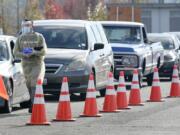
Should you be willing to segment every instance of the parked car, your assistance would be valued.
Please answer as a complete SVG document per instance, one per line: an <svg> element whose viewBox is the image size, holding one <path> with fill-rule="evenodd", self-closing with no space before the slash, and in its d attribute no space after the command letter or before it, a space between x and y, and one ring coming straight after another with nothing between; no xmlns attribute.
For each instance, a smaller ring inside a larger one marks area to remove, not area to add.
<svg viewBox="0 0 180 135"><path fill-rule="evenodd" d="M139 79L140 85L141 87L142 78L143 76L147 77L147 81L148 85L152 85L152 75L154 67L158 67L159 68L163 64L164 58L163 52L164 50L160 42L158 43L150 43L148 40L145 27L144 28L144 24L140 23L132 22L124 22L102 21L101 24L102 24L106 34L106 36L112 48L114 55L114 63L115 67L114 72L115 78L118 79L120 70L125 72L125 76L127 81L131 81L132 80L133 70L136 69L139 71Z"/></svg>
<svg viewBox="0 0 180 135"><path fill-rule="evenodd" d="M15 60L13 56L12 51L14 47L16 38L12 36L0 36L0 74L3 78L3 79L7 92L9 96L9 100L5 100L1 98L0 99L0 111L3 112L10 113L12 110L12 106L15 104L19 104L20 102L20 106L24 108L24 107L28 107L30 98L28 90L26 86L24 75L22 69L21 64L19 60Z"/></svg>
<svg viewBox="0 0 180 135"><path fill-rule="evenodd" d="M178 41L174 35L166 33L150 33L152 34L148 34L148 37L151 42L161 42L165 51L164 52L164 63L162 67L160 68L159 73L160 77L169 77L171 78L172 77L173 67L175 63L177 65L179 70L180 70L180 61L179 50L179 46Z"/></svg>
<svg viewBox="0 0 180 135"><path fill-rule="evenodd" d="M93 73L95 77L95 86L103 96L105 92L104 89L107 83L107 74L109 71L113 71L113 55L112 50L110 45L109 47L105 34L101 25L95 22L86 21L80 20L38 20L34 22L34 28L36 32L42 33L45 38L47 44L48 50L47 54L45 58L46 71L44 83L44 92L52 94L59 94L61 86L61 82L63 77L67 75L69 82L70 93L80 93L81 98L85 98L90 73Z"/></svg>
<svg viewBox="0 0 180 135"><path fill-rule="evenodd" d="M169 32L167 33L175 35L178 39L180 42L180 32Z"/></svg>

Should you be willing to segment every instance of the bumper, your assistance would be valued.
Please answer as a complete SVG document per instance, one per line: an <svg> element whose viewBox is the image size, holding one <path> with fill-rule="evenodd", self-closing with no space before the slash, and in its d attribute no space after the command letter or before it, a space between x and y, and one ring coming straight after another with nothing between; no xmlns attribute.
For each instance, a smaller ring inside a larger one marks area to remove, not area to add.
<svg viewBox="0 0 180 135"><path fill-rule="evenodd" d="M162 77L171 77L173 72L173 67L175 63L176 62L172 61L170 62L165 62L161 68L159 70L159 76Z"/></svg>
<svg viewBox="0 0 180 135"><path fill-rule="evenodd" d="M63 77L66 76L68 78L69 92L72 93L85 93L87 89L88 85L89 73L81 72L78 72L74 73L64 73L56 75L54 74L46 74L45 77L43 86L44 90L44 93L55 94L59 94L59 93L61 89L61 85Z"/></svg>
<svg viewBox="0 0 180 135"><path fill-rule="evenodd" d="M117 80L119 77L119 73L120 71L124 71L125 78L126 77L130 77L130 79L133 75L133 70L136 69L139 71L137 72L141 72L142 70L142 68L115 68L114 72L114 76Z"/></svg>

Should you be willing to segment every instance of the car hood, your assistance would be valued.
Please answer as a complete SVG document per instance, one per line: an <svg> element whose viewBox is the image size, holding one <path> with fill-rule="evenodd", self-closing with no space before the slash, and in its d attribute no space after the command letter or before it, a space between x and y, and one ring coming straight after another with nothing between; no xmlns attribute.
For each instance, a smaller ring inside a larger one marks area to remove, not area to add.
<svg viewBox="0 0 180 135"><path fill-rule="evenodd" d="M5 76L10 76L10 71L8 71L9 67L8 69L9 65L9 63L8 62L0 61L0 75Z"/></svg>
<svg viewBox="0 0 180 135"><path fill-rule="evenodd" d="M49 63L68 63L76 59L86 58L87 52L89 51L85 50L81 50L69 49L48 49L45 59L46 64L47 63L51 62Z"/></svg>
<svg viewBox="0 0 180 135"><path fill-rule="evenodd" d="M164 55L175 55L175 54L174 50L164 50Z"/></svg>
<svg viewBox="0 0 180 135"><path fill-rule="evenodd" d="M112 48L113 52L119 52L117 53L121 52L124 53L128 52L129 54L129 52L134 53L136 53L138 49L139 52L142 48L143 44L128 44L114 43L110 43L110 44Z"/></svg>

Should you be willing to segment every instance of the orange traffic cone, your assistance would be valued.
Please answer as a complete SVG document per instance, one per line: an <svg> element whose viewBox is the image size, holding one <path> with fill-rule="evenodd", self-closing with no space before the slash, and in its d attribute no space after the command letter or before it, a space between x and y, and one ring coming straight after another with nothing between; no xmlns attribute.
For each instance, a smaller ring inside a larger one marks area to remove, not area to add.
<svg viewBox="0 0 180 135"><path fill-rule="evenodd" d="M71 110L70 101L69 90L68 86L68 82L67 77L64 77L62 83L60 95L58 107L56 117L57 118L53 120L56 121L74 121L76 120L72 118Z"/></svg>
<svg viewBox="0 0 180 135"><path fill-rule="evenodd" d="M116 93L113 83L114 83L113 80L113 74L110 72L109 71L108 78L108 85L106 87L106 93L104 103L102 112L117 112L120 110L117 110L117 102Z"/></svg>
<svg viewBox="0 0 180 135"><path fill-rule="evenodd" d="M84 111L82 115L80 116L85 117L101 117L102 115L103 114L99 114L99 113L96 100L96 92L94 84L94 79L93 74L90 74L88 86L86 98L85 103Z"/></svg>
<svg viewBox="0 0 180 135"><path fill-rule="evenodd" d="M141 103L141 97L139 85L138 75L138 71L135 69L133 72L133 80L132 81L130 94L129 99L129 105L134 106L143 105L145 105Z"/></svg>
<svg viewBox="0 0 180 135"><path fill-rule="evenodd" d="M130 107L128 107L128 102L126 93L126 89L124 77L124 73L122 70L120 73L119 80L119 84L117 90L117 108L120 109L130 109Z"/></svg>
<svg viewBox="0 0 180 135"><path fill-rule="evenodd" d="M160 102L165 101L161 99L161 90L159 78L158 72L158 68L154 68L153 82L151 90L150 98L151 99L147 101L152 102Z"/></svg>
<svg viewBox="0 0 180 135"><path fill-rule="evenodd" d="M8 94L7 93L6 86L5 88L4 82L2 78L2 76L0 76L0 97L2 97L4 99L8 100L9 98Z"/></svg>
<svg viewBox="0 0 180 135"><path fill-rule="evenodd" d="M47 121L46 115L45 104L43 91L42 84L42 80L38 80L37 82L35 94L33 106L32 111L31 119L29 123L26 124L28 125L50 125L50 122Z"/></svg>
<svg viewBox="0 0 180 135"><path fill-rule="evenodd" d="M170 93L169 97L179 97L180 95L180 88L179 79L177 65L174 65L173 70L172 81L171 86Z"/></svg>

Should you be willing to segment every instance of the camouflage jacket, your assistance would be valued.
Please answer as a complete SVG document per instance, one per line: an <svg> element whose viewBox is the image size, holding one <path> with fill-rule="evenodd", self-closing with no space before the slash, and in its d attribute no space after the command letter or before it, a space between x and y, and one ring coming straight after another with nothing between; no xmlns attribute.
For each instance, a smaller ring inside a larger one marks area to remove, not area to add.
<svg viewBox="0 0 180 135"><path fill-rule="evenodd" d="M45 40L41 33L32 32L34 33L24 34L20 35L17 40L16 43L15 47L13 51L16 58L21 58L23 63L37 63L37 64L42 62L44 59L45 53L46 55L47 48ZM23 53L23 49L27 48L31 48L33 50L31 54L30 53L28 57L26 57L28 56Z"/></svg>

